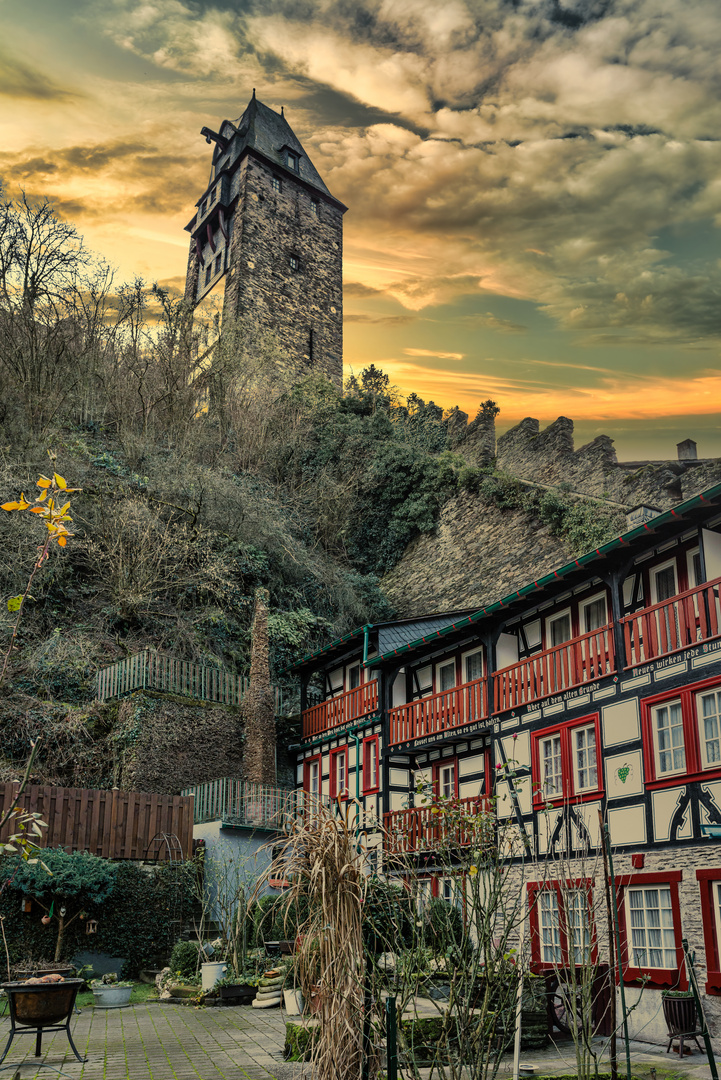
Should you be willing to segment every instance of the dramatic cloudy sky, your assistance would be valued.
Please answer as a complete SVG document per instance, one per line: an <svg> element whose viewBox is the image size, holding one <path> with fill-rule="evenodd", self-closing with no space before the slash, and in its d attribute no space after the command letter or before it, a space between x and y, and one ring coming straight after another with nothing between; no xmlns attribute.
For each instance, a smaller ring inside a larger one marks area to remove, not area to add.
<svg viewBox="0 0 721 1080"><path fill-rule="evenodd" d="M34 195L48 194L122 276L180 282L186 261L185 225L207 177L209 150L198 129L240 115L252 92L285 113L332 192L346 204L346 365L357 371L370 361L380 364L401 388L473 412L480 398L496 398L505 426L528 414L547 422L562 413L575 419L578 443L604 431L616 438L620 457L673 456L676 441L693 435L703 456L721 454L721 329L719 228L721 224L721 16L717 0L24 0L0 0L0 173L10 191L21 185Z"/></svg>

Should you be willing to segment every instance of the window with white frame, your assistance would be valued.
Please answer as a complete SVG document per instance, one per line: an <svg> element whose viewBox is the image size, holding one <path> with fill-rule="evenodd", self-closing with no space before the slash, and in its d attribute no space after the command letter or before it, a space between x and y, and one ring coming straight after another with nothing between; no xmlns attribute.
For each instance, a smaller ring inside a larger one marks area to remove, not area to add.
<svg viewBox="0 0 721 1080"><path fill-rule="evenodd" d="M540 772L542 789L545 797L563 794L563 779L560 731L539 740Z"/></svg>
<svg viewBox="0 0 721 1080"><path fill-rule="evenodd" d="M378 736L372 736L364 740L363 747L363 781L364 791L372 791L378 788L379 784L378 763L378 749L379 743Z"/></svg>
<svg viewBox="0 0 721 1080"><path fill-rule="evenodd" d="M682 705L681 700L674 700L657 706L651 710L654 747L656 762L656 773L658 777L686 771L686 757Z"/></svg>
<svg viewBox="0 0 721 1080"><path fill-rule="evenodd" d="M337 750L331 751L330 762L330 795L332 799L339 798L346 798L348 794L347 785L347 748L344 747Z"/></svg>
<svg viewBox="0 0 721 1080"><path fill-rule="evenodd" d="M597 789L598 785L597 751L595 725L584 727L572 728L571 735L575 784L574 789L578 792Z"/></svg>
<svg viewBox="0 0 721 1080"><path fill-rule="evenodd" d="M566 919L566 932L568 940L568 955L573 957L574 964L583 964L589 962L592 944L590 922L589 897L583 889L573 889L564 891L563 899Z"/></svg>
<svg viewBox="0 0 721 1080"><path fill-rule="evenodd" d="M464 682L471 682L481 678L483 673L483 664L482 649L474 652L465 654L463 658L464 678Z"/></svg>
<svg viewBox="0 0 721 1080"><path fill-rule="evenodd" d="M688 587L693 588L703 583L701 563L701 557L699 548L687 551L687 563Z"/></svg>
<svg viewBox="0 0 721 1080"><path fill-rule="evenodd" d="M309 759L305 764L306 766L305 773L306 777L305 788L311 794L316 796L320 794L321 778L321 763L320 758Z"/></svg>
<svg viewBox="0 0 721 1080"><path fill-rule="evenodd" d="M570 608L551 616L546 619L547 647L553 647L564 643L570 640L572 636L572 625Z"/></svg>
<svg viewBox="0 0 721 1080"><path fill-rule="evenodd" d="M697 695L697 712L702 763L702 768L708 768L716 766L721 762L721 690L714 689Z"/></svg>
<svg viewBox="0 0 721 1080"><path fill-rule="evenodd" d="M651 583L652 603L660 603L676 595L678 591L676 565L675 559L663 565L652 569L650 573L651 577Z"/></svg>
<svg viewBox="0 0 721 1080"><path fill-rule="evenodd" d="M562 959L558 897L556 888L549 888L540 890L538 901L538 914L540 945L540 957L544 964L560 964Z"/></svg>
<svg viewBox="0 0 721 1080"><path fill-rule="evenodd" d="M438 765L436 772L437 778L437 796L448 799L454 798L456 793L456 767L454 761Z"/></svg>
<svg viewBox="0 0 721 1080"><path fill-rule="evenodd" d="M438 665L437 673L438 683L438 691L441 692L449 690L456 686L456 675L455 660Z"/></svg>
<svg viewBox="0 0 721 1080"><path fill-rule="evenodd" d="M580 611L581 633L589 633L607 625L608 621L607 608L607 602L605 593L600 593L580 603L579 607Z"/></svg>
<svg viewBox="0 0 721 1080"><path fill-rule="evenodd" d="M670 886L655 885L647 887L629 887L626 892L626 900L630 939L629 945L630 961L633 966L641 969L648 968L673 969L676 965L676 947Z"/></svg>
<svg viewBox="0 0 721 1080"><path fill-rule="evenodd" d="M361 671L360 664L354 664L347 669L347 689L350 690L356 689L360 685L361 679Z"/></svg>

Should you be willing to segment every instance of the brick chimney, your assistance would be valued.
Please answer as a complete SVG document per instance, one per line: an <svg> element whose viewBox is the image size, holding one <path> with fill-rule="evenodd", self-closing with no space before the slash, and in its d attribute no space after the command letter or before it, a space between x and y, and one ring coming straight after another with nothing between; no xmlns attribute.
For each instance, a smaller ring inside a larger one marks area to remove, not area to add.
<svg viewBox="0 0 721 1080"><path fill-rule="evenodd" d="M243 713L245 721L245 741L244 764L245 780L270 786L276 785L276 739L274 695L270 679L268 627L268 590L261 588L256 589L251 644L250 685L243 702Z"/></svg>

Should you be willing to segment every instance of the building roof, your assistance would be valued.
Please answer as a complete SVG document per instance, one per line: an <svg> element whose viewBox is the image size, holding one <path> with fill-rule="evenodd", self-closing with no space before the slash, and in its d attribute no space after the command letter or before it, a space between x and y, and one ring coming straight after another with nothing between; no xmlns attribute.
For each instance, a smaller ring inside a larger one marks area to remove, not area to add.
<svg viewBox="0 0 721 1080"><path fill-rule="evenodd" d="M239 145L235 150L236 154L242 154L245 149L252 149L277 166L286 170L286 159L282 151L287 148L297 153L300 159L298 176L307 184L333 199L333 197L312 162L310 158L283 115L278 113L258 100L254 95L242 115L233 125Z"/></svg>
<svg viewBox="0 0 721 1080"><path fill-rule="evenodd" d="M460 636L472 625L496 617L500 612L509 613L513 610L528 606L528 599L541 592L555 590L567 586L572 579L587 577L589 568L598 569L610 557L625 550L630 554L633 549L647 544L649 535L662 534L675 530L683 519L692 519L705 516L711 505L721 503L721 483L713 486L601 546L564 565L495 602L476 611L464 618L456 618L430 635L426 634L399 647L395 647L368 660L365 666L372 667L424 648L430 643L430 639L439 640Z"/></svg>
<svg viewBox="0 0 721 1080"><path fill-rule="evenodd" d="M432 614L423 618L416 617L361 626L315 651L306 655L286 669L287 673L299 673L302 669L322 666L324 662L333 660L333 654L347 650L351 643L361 640L366 634L377 633L377 645L379 653L393 649L401 648L409 642L425 635L431 634L440 628L448 625L449 619L466 616L471 613L471 608L460 611Z"/></svg>

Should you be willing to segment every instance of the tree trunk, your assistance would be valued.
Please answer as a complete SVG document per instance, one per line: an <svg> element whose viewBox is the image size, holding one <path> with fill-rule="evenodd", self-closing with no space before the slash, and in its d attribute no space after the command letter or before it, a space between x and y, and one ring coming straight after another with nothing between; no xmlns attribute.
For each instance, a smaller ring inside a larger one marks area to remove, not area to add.
<svg viewBox="0 0 721 1080"><path fill-rule="evenodd" d="M54 958L55 962L60 961L65 927L65 921L64 916L59 914L57 917L58 919L58 933Z"/></svg>
<svg viewBox="0 0 721 1080"><path fill-rule="evenodd" d="M252 630L251 651L250 685L243 704L245 724L245 743L244 768L246 780L263 785L276 786L276 740L274 695L270 680L268 626L268 591L259 587L255 593L255 605Z"/></svg>

